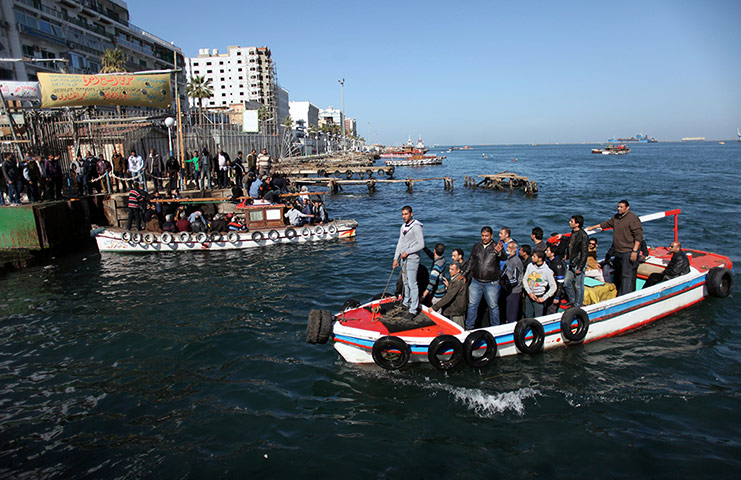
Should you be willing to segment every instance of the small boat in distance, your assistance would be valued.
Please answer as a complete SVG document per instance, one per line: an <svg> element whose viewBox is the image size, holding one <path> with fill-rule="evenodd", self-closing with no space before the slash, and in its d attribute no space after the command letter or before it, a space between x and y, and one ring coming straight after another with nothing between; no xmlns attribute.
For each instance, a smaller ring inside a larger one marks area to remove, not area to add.
<svg viewBox="0 0 741 480"><path fill-rule="evenodd" d="M390 147L380 154L380 158L405 158L418 155L423 155L428 152L420 136L416 145L413 144L410 137L406 143L401 147Z"/></svg>
<svg viewBox="0 0 741 480"><path fill-rule="evenodd" d="M428 155L420 155L418 156L411 156L411 157L393 160L385 160L384 163L388 166L418 166L441 165L446 156Z"/></svg>
<svg viewBox="0 0 741 480"><path fill-rule="evenodd" d="M706 138L704 137L684 137L680 140L683 142L700 142L705 141Z"/></svg>
<svg viewBox="0 0 741 480"><path fill-rule="evenodd" d="M607 145L606 147L601 149L599 148L592 149L591 154L613 155L623 155L629 153L631 149L624 145Z"/></svg>

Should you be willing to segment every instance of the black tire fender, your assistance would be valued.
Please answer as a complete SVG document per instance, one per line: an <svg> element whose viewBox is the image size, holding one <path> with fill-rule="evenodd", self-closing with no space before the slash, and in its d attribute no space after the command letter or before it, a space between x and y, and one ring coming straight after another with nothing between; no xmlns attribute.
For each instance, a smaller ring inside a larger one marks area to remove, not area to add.
<svg viewBox="0 0 741 480"><path fill-rule="evenodd" d="M719 298L725 298L731 293L733 286L733 276L730 270L724 267L713 267L708 272L706 276L706 285L709 295Z"/></svg>
<svg viewBox="0 0 741 480"><path fill-rule="evenodd" d="M291 240L297 236L298 234L294 228L287 228L284 233L286 238L290 240Z"/></svg>
<svg viewBox="0 0 741 480"><path fill-rule="evenodd" d="M256 231L252 233L251 237L254 242L259 242L263 240L265 238L264 237L263 233L259 231Z"/></svg>
<svg viewBox="0 0 741 480"><path fill-rule="evenodd" d="M345 311L350 309L354 309L360 306L361 304L357 299L351 298L347 300L346 300L342 307L342 311Z"/></svg>
<svg viewBox="0 0 741 480"><path fill-rule="evenodd" d="M514 330L514 341L517 349L524 353L532 355L540 352L543 350L545 335L543 326L540 322L533 318L525 318L518 321ZM527 343L528 332L532 335L533 339L531 343Z"/></svg>
<svg viewBox="0 0 741 480"><path fill-rule="evenodd" d="M583 341L588 332L590 323L588 314L582 309L577 307L573 307L566 310L561 317L561 333L565 340L576 343ZM576 331L572 331L572 324L575 320L577 322Z"/></svg>
<svg viewBox="0 0 741 480"><path fill-rule="evenodd" d="M445 371L454 369L460 363L463 358L463 345L457 338L451 335L440 335L433 339L428 348L428 360L431 365L437 369ZM442 359L438 356L445 354L451 350L450 358Z"/></svg>
<svg viewBox="0 0 741 480"><path fill-rule="evenodd" d="M316 309L309 310L308 318L306 334L306 342L312 344L318 343L319 338L319 334L321 327L321 322L322 318L321 311Z"/></svg>
<svg viewBox="0 0 741 480"><path fill-rule="evenodd" d="M331 312L326 310L320 310L320 324L317 339L317 344L323 344L327 343L332 331L333 316Z"/></svg>
<svg viewBox="0 0 741 480"><path fill-rule="evenodd" d="M268 234L268 238L272 241L277 241L280 237L280 235L278 231L276 230L270 230Z"/></svg>
<svg viewBox="0 0 741 480"><path fill-rule="evenodd" d="M463 352L464 358L469 365L474 368L482 368L489 365L495 357L497 353L497 344L494 336L485 330L476 330L469 334L465 339ZM474 353L481 349L482 341L486 346L484 353L480 356L474 357Z"/></svg>
<svg viewBox="0 0 741 480"><path fill-rule="evenodd" d="M409 361L411 354L411 350L407 343L399 337L391 336L384 336L375 341L372 350L372 356L375 363L382 368L389 370L397 370L403 367Z"/></svg>

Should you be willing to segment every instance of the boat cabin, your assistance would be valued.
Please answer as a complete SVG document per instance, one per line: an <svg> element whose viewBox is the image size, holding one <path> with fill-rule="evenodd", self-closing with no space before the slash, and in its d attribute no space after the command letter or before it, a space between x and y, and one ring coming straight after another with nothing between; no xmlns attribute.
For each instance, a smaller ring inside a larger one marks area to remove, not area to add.
<svg viewBox="0 0 741 480"><path fill-rule="evenodd" d="M249 230L261 229L275 227L284 227L284 214L285 204L252 204L254 205L238 206L239 209L244 211L245 217L246 225Z"/></svg>

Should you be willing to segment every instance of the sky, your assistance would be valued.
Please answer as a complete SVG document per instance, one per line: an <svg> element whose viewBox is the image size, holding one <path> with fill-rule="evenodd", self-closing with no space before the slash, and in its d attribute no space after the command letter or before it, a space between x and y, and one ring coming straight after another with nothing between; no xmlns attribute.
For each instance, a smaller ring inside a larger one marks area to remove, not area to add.
<svg viewBox="0 0 741 480"><path fill-rule="evenodd" d="M308 101L320 108L341 108L342 94L339 79L345 78L345 114L357 120L358 133L370 143L399 144L421 136L427 145L604 142L611 136L629 137L639 132L666 141L703 136L709 139L732 139L741 125L741 4L736 0L673 1L569 2L436 1L261 1L204 1L153 2L149 0L127 0L131 22L179 46L186 56L196 56L200 47L226 51L226 46L266 46L271 50L279 85L289 91L291 101Z"/></svg>

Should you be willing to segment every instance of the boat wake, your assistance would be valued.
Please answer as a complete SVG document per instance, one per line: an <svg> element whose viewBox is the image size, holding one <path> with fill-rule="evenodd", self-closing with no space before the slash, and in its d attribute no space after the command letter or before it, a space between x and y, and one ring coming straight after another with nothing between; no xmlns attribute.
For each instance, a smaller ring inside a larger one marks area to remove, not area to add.
<svg viewBox="0 0 741 480"><path fill-rule="evenodd" d="M484 392L478 389L460 388L445 386L445 389L454 396L455 400L476 414L488 418L509 411L513 411L520 415L524 415L525 406L523 401L529 398L534 397L541 392L530 388L522 388L514 391L492 394Z"/></svg>

